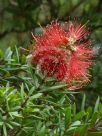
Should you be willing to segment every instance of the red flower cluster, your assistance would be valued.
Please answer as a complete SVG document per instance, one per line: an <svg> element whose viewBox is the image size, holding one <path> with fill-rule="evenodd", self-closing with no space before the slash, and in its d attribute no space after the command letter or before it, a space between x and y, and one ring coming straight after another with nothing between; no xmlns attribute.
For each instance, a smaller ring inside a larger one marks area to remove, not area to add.
<svg viewBox="0 0 102 136"><path fill-rule="evenodd" d="M36 43L35 44L34 50L32 52L32 63L34 64L38 64L41 68L42 72L46 72L47 76L52 76L61 81L63 81L68 84L68 86L69 90L73 90L79 88L80 88L88 82L90 76L88 72L89 67L92 65L93 50L90 46L90 42L89 41L85 42L83 42L83 39L88 36L89 32L87 31L86 26L78 23L69 21L69 22L63 24L59 23L56 21L49 25L44 29L43 28L43 32L42 36L39 36L34 38Z"/></svg>

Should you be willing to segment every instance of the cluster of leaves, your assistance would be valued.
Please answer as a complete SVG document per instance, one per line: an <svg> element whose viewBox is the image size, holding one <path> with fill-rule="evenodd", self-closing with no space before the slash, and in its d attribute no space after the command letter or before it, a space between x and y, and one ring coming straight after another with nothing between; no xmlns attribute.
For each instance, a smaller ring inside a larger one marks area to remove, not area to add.
<svg viewBox="0 0 102 136"><path fill-rule="evenodd" d="M36 92L33 87L27 91L25 91L23 83L19 90L15 89L14 87L10 87L8 83L5 87L0 87L0 129L1 135L7 136L14 136L18 135L23 136L23 135L30 136L43 136L47 135L52 136L65 136L69 135L72 136L76 134L80 136L101 136L102 134L101 130L102 120L102 107L101 103L99 106L99 97L97 100L94 110L90 107L85 110L84 109L83 104L84 106L84 101L82 104L82 109L80 112L76 112L76 103L70 104L69 98L67 94L63 93L54 92L54 94L51 92L46 95L43 93Z"/></svg>
<svg viewBox="0 0 102 136"><path fill-rule="evenodd" d="M31 136L68 136L66 135L73 136L102 136L102 105L100 102L100 98L98 97L94 108L90 107L85 109L85 100L86 98L84 94L83 98L82 103L80 111L77 110L74 96L79 92L69 92L66 87L66 85L55 81L51 78L46 78L43 76L38 68L34 68L28 63L25 61L31 56L24 57L26 56L20 54L17 48L15 46L15 51L13 52L10 47L6 50L5 54L0 53L0 110L0 132L1 136L24 136L22 135Z"/></svg>

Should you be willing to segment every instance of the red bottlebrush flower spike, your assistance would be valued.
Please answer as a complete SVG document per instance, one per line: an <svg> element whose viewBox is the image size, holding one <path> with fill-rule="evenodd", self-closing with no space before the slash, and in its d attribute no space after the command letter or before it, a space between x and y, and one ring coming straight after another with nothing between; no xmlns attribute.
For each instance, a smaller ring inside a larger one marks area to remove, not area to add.
<svg viewBox="0 0 102 136"><path fill-rule="evenodd" d="M63 44L69 43L68 42L68 41L66 37L67 33L62 29L60 24L57 22L53 22L52 24L47 26L43 31L43 35L39 37L36 38L37 43L36 41L37 47L46 46L52 46L50 47L54 46L52 47L56 46L57 47Z"/></svg>
<svg viewBox="0 0 102 136"><path fill-rule="evenodd" d="M80 88L85 84L88 82L89 82L89 78L90 76L88 72L88 69L92 64L93 50L90 48L86 46L85 48L85 44L81 45L77 45L75 46L76 50L77 51L73 52L71 58L69 62L69 68L68 66L69 70L68 69L67 74L65 80L69 85L71 87L68 89L72 90L75 89Z"/></svg>
<svg viewBox="0 0 102 136"><path fill-rule="evenodd" d="M63 80L64 77L68 68L67 67L67 60L69 60L65 58L67 58L68 51L67 53L63 50L55 48L57 47L50 48L52 47L42 47L40 48L36 50L34 50L36 51L32 53L33 57L32 63L38 64L41 68L44 73L45 71L48 76L52 76L58 79L59 80Z"/></svg>
<svg viewBox="0 0 102 136"><path fill-rule="evenodd" d="M77 42L75 41L81 40L86 36L88 35L88 31L86 29L85 25L83 25L69 21L68 23L64 23L62 26L60 23L54 22L50 25L45 28L41 37L36 37L35 49L32 52L32 61L31 61L33 64L40 65L42 72L47 74L47 76L52 76L59 80L60 80L68 84L69 90L72 90L80 88L88 82L90 76L88 72L89 67L92 65L93 50L90 46L89 48L89 42L85 43L77 44Z"/></svg>
<svg viewBox="0 0 102 136"><path fill-rule="evenodd" d="M90 34L89 33L87 29L86 30L86 25L84 24L83 26L82 24L75 21L76 22L73 22L69 21L69 22L64 24L63 28L67 31L67 35L69 43L73 44L78 40L80 40L86 36Z"/></svg>

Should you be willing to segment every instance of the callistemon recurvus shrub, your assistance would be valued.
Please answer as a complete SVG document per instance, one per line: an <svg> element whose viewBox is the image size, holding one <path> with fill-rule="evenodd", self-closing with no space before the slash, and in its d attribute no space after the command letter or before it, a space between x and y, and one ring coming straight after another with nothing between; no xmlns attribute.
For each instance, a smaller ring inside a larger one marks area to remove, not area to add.
<svg viewBox="0 0 102 136"><path fill-rule="evenodd" d="M32 58L31 60L32 64L39 65L41 69L42 72L47 74L48 77L53 77L57 79L55 80L62 81L68 84L69 91L70 90L72 90L80 88L85 85L91 80L89 80L90 76L89 73L89 69L92 64L93 54L94 52L90 44L90 39L88 38L88 40L83 40L87 37L88 37L89 37L89 33L85 25L86 24L82 25L81 23L75 21L69 21L66 23L61 24L56 21L54 22L53 22L45 28L43 30L43 34L40 36L36 36L38 37L33 36L35 41L35 45L33 50L32 51Z"/></svg>

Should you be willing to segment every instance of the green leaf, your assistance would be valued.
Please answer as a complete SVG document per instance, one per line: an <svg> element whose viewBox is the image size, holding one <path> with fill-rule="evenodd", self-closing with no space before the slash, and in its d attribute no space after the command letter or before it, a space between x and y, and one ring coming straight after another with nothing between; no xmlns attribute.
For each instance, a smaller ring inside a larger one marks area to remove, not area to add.
<svg viewBox="0 0 102 136"><path fill-rule="evenodd" d="M29 100L33 100L41 97L42 95L42 93L37 93L39 94L36 94L30 97Z"/></svg>
<svg viewBox="0 0 102 136"><path fill-rule="evenodd" d="M46 131L45 126L41 127L43 128L40 128L38 135L41 136L45 136L46 135L45 132L46 132L45 129Z"/></svg>
<svg viewBox="0 0 102 136"><path fill-rule="evenodd" d="M0 126L4 125L3 124L3 122L0 122Z"/></svg>
<svg viewBox="0 0 102 136"><path fill-rule="evenodd" d="M16 53L18 64L20 60L19 58L19 54L17 46L15 46Z"/></svg>
<svg viewBox="0 0 102 136"><path fill-rule="evenodd" d="M75 121L80 120L84 117L82 116L85 116L87 114L83 111L81 111L75 115L74 119Z"/></svg>
<svg viewBox="0 0 102 136"><path fill-rule="evenodd" d="M7 131L6 126L7 125L3 124L3 130L4 136L7 136Z"/></svg>
<svg viewBox="0 0 102 136"><path fill-rule="evenodd" d="M7 123L5 124L11 129L13 129L13 126L11 124Z"/></svg>
<svg viewBox="0 0 102 136"><path fill-rule="evenodd" d="M21 97L23 101L24 99L24 94L25 96L24 90L24 86L22 82L21 89Z"/></svg>
<svg viewBox="0 0 102 136"><path fill-rule="evenodd" d="M35 87L32 87L29 91L29 95L33 95L31 94L35 91Z"/></svg>
<svg viewBox="0 0 102 136"><path fill-rule="evenodd" d="M71 122L71 104L69 107L65 109L65 128L68 128Z"/></svg>
<svg viewBox="0 0 102 136"><path fill-rule="evenodd" d="M92 107L88 107L87 111L86 112L86 117L85 122L88 122L89 118L90 119L92 115Z"/></svg>
<svg viewBox="0 0 102 136"><path fill-rule="evenodd" d="M33 80L34 85L37 89L39 86L39 81L35 73L34 74L34 69L33 68L29 63L29 69L31 76Z"/></svg>
<svg viewBox="0 0 102 136"><path fill-rule="evenodd" d="M59 101L59 104L63 105L62 104L64 103L65 99L65 95L63 95Z"/></svg>
<svg viewBox="0 0 102 136"><path fill-rule="evenodd" d="M76 126L74 127L68 127L70 128L66 131L68 132L72 131L72 132L76 130L77 127Z"/></svg>
<svg viewBox="0 0 102 136"><path fill-rule="evenodd" d="M81 111L82 109L84 112L85 106L86 95L84 93L83 98L81 107Z"/></svg>
<svg viewBox="0 0 102 136"><path fill-rule="evenodd" d="M76 121L70 125L72 126L70 127L73 127L81 125L81 122L80 121Z"/></svg>
<svg viewBox="0 0 102 136"><path fill-rule="evenodd" d="M98 111L100 99L100 97L98 97L96 101L95 107L94 108L94 112Z"/></svg>
<svg viewBox="0 0 102 136"><path fill-rule="evenodd" d="M87 124L83 124L85 125L81 126L79 134L79 136L85 136L85 135L87 131L88 125Z"/></svg>
<svg viewBox="0 0 102 136"><path fill-rule="evenodd" d="M76 104L75 102L72 106L73 115L75 118L76 112Z"/></svg>
<svg viewBox="0 0 102 136"><path fill-rule="evenodd" d="M16 111L14 112L9 112L9 114L13 119L13 117L17 117L22 118L22 116ZM19 108L19 107L18 106L18 108Z"/></svg>
<svg viewBox="0 0 102 136"><path fill-rule="evenodd" d="M92 117L90 126L93 127L95 124L98 117L98 112L94 112Z"/></svg>
<svg viewBox="0 0 102 136"><path fill-rule="evenodd" d="M10 47L8 47L5 53L4 59L8 61L9 60L11 60L11 57L13 52L12 52Z"/></svg>
<svg viewBox="0 0 102 136"><path fill-rule="evenodd" d="M10 125L11 124L15 126L20 126L22 125L18 123L13 121L10 121Z"/></svg>
<svg viewBox="0 0 102 136"><path fill-rule="evenodd" d="M63 88L67 86L66 84L62 84L60 85L61 84L50 87L46 87L39 92L43 92L50 91L55 91L55 90Z"/></svg>
<svg viewBox="0 0 102 136"><path fill-rule="evenodd" d="M26 133L28 133L31 129L32 131L32 127L23 127L22 130L23 131Z"/></svg>

